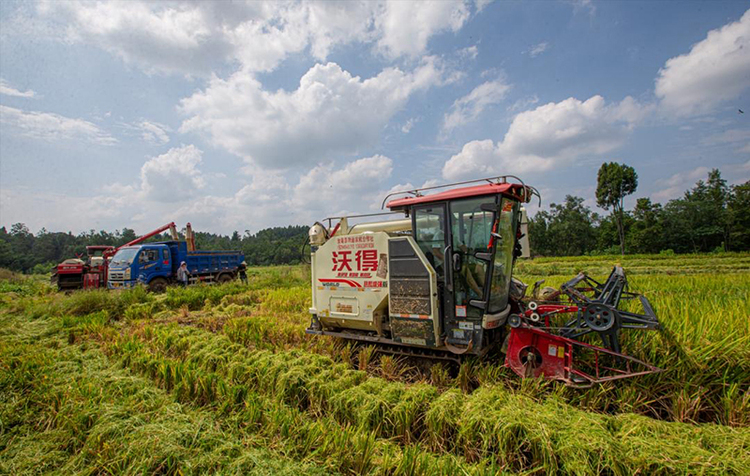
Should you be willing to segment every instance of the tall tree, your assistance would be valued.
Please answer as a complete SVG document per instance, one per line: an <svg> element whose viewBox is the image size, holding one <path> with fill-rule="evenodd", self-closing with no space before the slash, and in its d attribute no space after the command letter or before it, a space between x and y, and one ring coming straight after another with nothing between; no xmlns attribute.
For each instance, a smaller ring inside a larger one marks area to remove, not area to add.
<svg viewBox="0 0 750 476"><path fill-rule="evenodd" d="M729 240L734 250L750 250L750 181L746 181L745 183L732 186L727 205L727 213L729 218L730 226Z"/></svg>
<svg viewBox="0 0 750 476"><path fill-rule="evenodd" d="M652 203L649 198L638 198L632 213L633 219L633 224L630 228L627 235L629 248L636 253L659 253L663 248L663 242L662 208L659 203Z"/></svg>
<svg viewBox="0 0 750 476"><path fill-rule="evenodd" d="M603 163L598 172L596 196L597 200L597 205L606 210L611 210L616 223L619 237L621 254L625 255L625 240L623 212L624 206L624 197L635 192L638 184L638 178L634 168L624 164L619 164L615 162Z"/></svg>
<svg viewBox="0 0 750 476"><path fill-rule="evenodd" d="M551 203L549 212L539 211L530 224L530 231L531 249L537 255L560 256L573 256L588 253L596 248L596 232L594 227L599 217L583 204L584 198L567 195L563 204Z"/></svg>

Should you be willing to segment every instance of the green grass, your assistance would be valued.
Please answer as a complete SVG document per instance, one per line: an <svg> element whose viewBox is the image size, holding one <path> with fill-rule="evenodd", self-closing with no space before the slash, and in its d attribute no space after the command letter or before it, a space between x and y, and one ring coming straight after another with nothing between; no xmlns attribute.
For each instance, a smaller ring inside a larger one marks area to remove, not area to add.
<svg viewBox="0 0 750 476"><path fill-rule="evenodd" d="M121 292L94 291L63 294L52 291L45 278L0 273L0 474L121 474L502 474L749 474L750 467L750 253L561 258L519 262L516 274L529 284L542 278L555 287L584 269L597 279L604 279L615 262L623 264L633 289L647 295L666 330L659 332L630 332L621 339L626 353L664 368L666 372L578 391L554 382L519 379L498 361L469 362L452 371L443 365L425 369L406 359L384 356L331 339L308 336L309 270L304 266L250 269L248 285L196 286L156 295L137 289Z"/></svg>

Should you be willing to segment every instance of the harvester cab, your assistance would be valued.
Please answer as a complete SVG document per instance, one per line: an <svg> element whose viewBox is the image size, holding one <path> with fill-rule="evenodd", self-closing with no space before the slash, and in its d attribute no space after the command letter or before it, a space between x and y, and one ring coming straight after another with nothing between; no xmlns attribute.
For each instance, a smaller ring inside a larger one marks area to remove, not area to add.
<svg viewBox="0 0 750 476"><path fill-rule="evenodd" d="M483 356L504 342L505 365L521 376L546 377L579 386L661 371L620 351L619 334L622 329L658 329L660 324L646 298L628 291L624 272L617 266L603 284L583 274L564 284L561 289L525 296L526 286L511 276L516 257L528 255L526 216L521 205L539 193L516 177L505 176L389 194L383 202L390 213L327 218L310 228L312 280L312 322L306 332L376 344L378 351L460 361L465 356ZM619 309L620 302L638 298L645 312L640 314ZM389 220L349 225L350 221L379 215L387 215ZM601 337L603 348L586 341L586 333ZM429 189L450 188L444 191L425 194Z"/></svg>
<svg viewBox="0 0 750 476"><path fill-rule="evenodd" d="M308 332L331 335L379 343L398 353L423 353L449 357L462 354L483 355L503 337L503 329L512 307L509 297L514 258L522 252L519 244L522 203L529 201L535 190L521 183L509 183L506 176L483 180L481 184L424 195L425 189L400 192L409 195L386 202L392 214L402 214L403 219L349 225L349 219L358 217L339 217L335 226L318 223L310 230L313 276L313 322Z"/></svg>

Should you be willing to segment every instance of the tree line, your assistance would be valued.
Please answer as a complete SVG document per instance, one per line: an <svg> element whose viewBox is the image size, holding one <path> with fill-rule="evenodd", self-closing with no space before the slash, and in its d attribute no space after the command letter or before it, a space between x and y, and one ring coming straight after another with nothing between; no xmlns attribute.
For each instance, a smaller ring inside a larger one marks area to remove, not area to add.
<svg viewBox="0 0 750 476"><path fill-rule="evenodd" d="M624 197L637 190L637 175L631 167L612 163L602 165L598 177L597 204L612 213L602 217L584 204L584 198L568 195L562 204L553 203L530 219L529 228L531 251L534 256L571 256L588 254L657 253L670 250L677 253L750 250L750 181L729 187L718 169L710 171L706 180L700 180L680 198L672 200L663 206L646 198L638 198L633 210L624 210ZM86 256L86 245L120 246L136 238L134 230L127 228L113 232L93 231L77 234L41 230L34 236L23 223L15 223L10 230L0 227L0 267L23 272L46 272L65 259ZM242 250L249 266L296 264L306 259L302 248L306 241L308 226L287 226L264 229L253 234L247 231L242 235L236 231L228 236L204 232L195 232L197 250ZM162 241L172 239L165 233L147 241Z"/></svg>
<svg viewBox="0 0 750 476"><path fill-rule="evenodd" d="M549 210L539 211L529 222L530 248L534 256L569 256L591 254L652 253L666 252L685 253L750 250L750 181L729 187L718 169L710 170L706 180L700 180L680 198L670 200L664 205L652 202L650 198L638 198L633 209L628 211L622 206L624 196L633 193L637 186L637 177L631 167L609 164L604 164L600 170L597 191L597 205L613 211L609 216L601 216L585 205L583 198L568 195L562 204L551 203ZM620 187L619 178L625 182Z"/></svg>
<svg viewBox="0 0 750 476"><path fill-rule="evenodd" d="M8 232L5 227L0 227L0 267L22 272L47 273L54 266L66 259L79 257L86 259L86 245L103 245L120 246L138 237L134 230L127 228L112 233L105 231L97 232L93 230L75 235L69 232L50 232L43 228L35 235L22 223L15 223ZM308 226L287 226L264 229L254 234L247 231L242 236L236 231L229 236L203 232L195 232L196 248L200 250L240 250L244 252L248 265L253 266L280 264L296 264L301 262L301 248L307 238ZM171 239L168 233L151 237L147 242L166 241Z"/></svg>

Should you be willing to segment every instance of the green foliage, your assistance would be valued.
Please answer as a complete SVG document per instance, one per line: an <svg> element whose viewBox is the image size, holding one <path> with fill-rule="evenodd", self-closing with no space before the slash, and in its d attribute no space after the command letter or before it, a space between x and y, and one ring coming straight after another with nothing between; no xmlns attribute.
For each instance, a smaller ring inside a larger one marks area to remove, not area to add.
<svg viewBox="0 0 750 476"><path fill-rule="evenodd" d="M630 253L657 253L666 248L678 253L712 252L720 248L724 251L750 251L750 182L729 187L716 168L709 172L706 182L701 180L681 198L672 200L665 205L654 203L648 198L637 198L635 208L630 212L624 210L622 202L613 204L612 184L607 182L606 193L601 194L599 205L614 210L608 218L600 219L585 206L581 198L568 196L564 205L551 204L549 211L542 210L530 219L530 234L531 251L534 256L570 256L588 254L609 254L613 246L618 246L622 254L625 243ZM602 168L608 177L613 165L621 167L617 164L604 164ZM632 190L630 185L622 190Z"/></svg>
<svg viewBox="0 0 750 476"><path fill-rule="evenodd" d="M135 231L127 228L110 233L105 231L82 233L76 236L71 233L49 232L44 228L34 236L22 222L12 225L10 233L4 227L0 227L0 267L27 273L47 273L56 265L66 259L86 256L86 245L103 245L120 246L136 238ZM307 226L288 226L265 229L253 234L247 232L242 237L236 231L231 237L202 232L195 232L197 249L210 250L242 250L245 254L247 262L250 266L296 264L301 262L301 248L307 239ZM172 240L167 232L150 238L148 242Z"/></svg>
<svg viewBox="0 0 750 476"><path fill-rule="evenodd" d="M625 253L624 245L625 241L624 219L623 216L625 196L633 194L637 188L638 182L637 174L632 167L622 164L612 162L610 163L603 163L598 172L597 179L596 199L599 206L606 210L612 209L612 214L617 228L621 254Z"/></svg>
<svg viewBox="0 0 750 476"><path fill-rule="evenodd" d="M550 204L550 212L540 211L530 221L529 231L531 247L535 254L554 256L565 256L586 254L596 248L596 232L595 225L598 221L598 216L583 204L584 199L568 195L564 204Z"/></svg>

